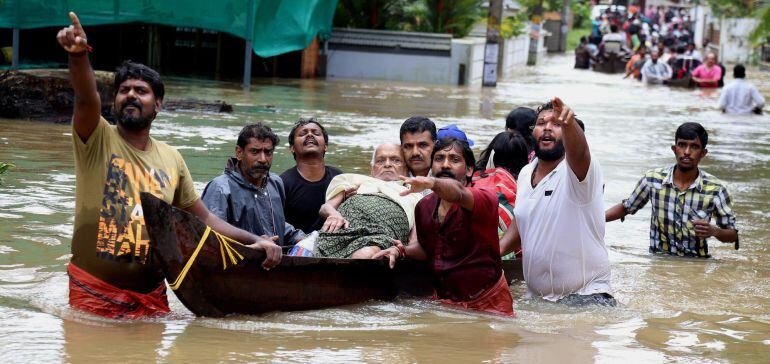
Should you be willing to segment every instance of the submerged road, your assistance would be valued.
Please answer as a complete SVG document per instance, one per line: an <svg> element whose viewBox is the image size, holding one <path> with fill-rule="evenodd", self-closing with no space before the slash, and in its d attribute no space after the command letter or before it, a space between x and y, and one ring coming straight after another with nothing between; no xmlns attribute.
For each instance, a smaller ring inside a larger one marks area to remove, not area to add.
<svg viewBox="0 0 770 364"><path fill-rule="evenodd" d="M410 115L429 115L438 125L457 124L467 132L479 150L504 128L503 117L515 106L535 107L553 96L560 96L585 121L590 148L605 174L605 203L608 207L626 197L646 170L674 163L671 147L675 127L686 121L699 121L710 131L709 153L701 167L729 183L741 235L741 251L712 240L709 260L653 256L648 253L649 206L624 222L608 223L606 238L619 308L572 309L538 300L523 300L524 285L517 281L512 287L518 317L509 319L451 309L418 300L406 299L315 311L220 319L196 319L170 294L173 314L166 318L136 322L113 322L74 312L67 307L67 268L74 207L74 181L70 126L0 119L0 160L17 163L0 189L0 356L3 362L73 362L114 359L122 362L243 361L296 361L477 362L481 361L588 362L658 362L681 361L716 362L767 362L770 358L770 267L767 263L770 240L770 117L726 117L715 109L717 93L707 90L682 90L648 86L613 75L573 70L571 55L550 57L536 67L523 68L516 76L491 89L354 81L290 80L262 81L245 94L234 84L174 79L168 82L167 95L233 102L234 114L161 113L153 127L153 136L181 149L199 190L225 167L226 158L233 153L236 134L245 123L267 121L282 138L272 169L278 174L293 164L286 143L287 132L299 116L315 115L328 127L331 137L328 161L349 172L367 173L372 147L383 141L398 141L398 125ZM770 76L751 69L748 76L770 100Z"/></svg>

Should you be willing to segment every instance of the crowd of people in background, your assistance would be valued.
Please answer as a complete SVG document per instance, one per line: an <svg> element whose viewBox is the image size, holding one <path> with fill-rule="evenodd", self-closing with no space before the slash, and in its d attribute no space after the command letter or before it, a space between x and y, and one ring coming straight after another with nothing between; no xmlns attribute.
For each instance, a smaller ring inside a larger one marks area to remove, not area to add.
<svg viewBox="0 0 770 364"><path fill-rule="evenodd" d="M624 78L632 78L647 84L707 88L721 88L725 86L726 67L720 62L716 53L712 51L705 51L705 55L699 51L694 40L693 23L689 9L672 7L650 6L644 11L635 6L631 6L627 9L620 7L609 7L593 21L593 27L590 36L582 37L575 51L575 68L588 69L597 63L619 60L625 61L625 71ZM734 70L735 85L723 91L719 103L719 109L726 113L734 114L761 113L766 101L755 87L745 80L745 66L738 64ZM703 44L703 50L708 49L708 44Z"/></svg>

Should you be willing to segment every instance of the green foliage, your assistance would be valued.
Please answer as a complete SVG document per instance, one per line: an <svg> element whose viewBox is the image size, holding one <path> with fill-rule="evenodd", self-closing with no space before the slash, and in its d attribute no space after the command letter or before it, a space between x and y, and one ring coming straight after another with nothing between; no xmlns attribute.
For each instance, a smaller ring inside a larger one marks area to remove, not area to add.
<svg viewBox="0 0 770 364"><path fill-rule="evenodd" d="M484 18L481 7L482 1L478 0L422 0L426 2L428 12L426 20L430 26L432 32L439 33L449 33L458 38L466 36L476 22Z"/></svg>
<svg viewBox="0 0 770 364"><path fill-rule="evenodd" d="M563 4L562 0L522 0L518 2L525 8L528 18L532 16L536 11L539 6L542 6L542 13L554 11L560 12L562 10Z"/></svg>
<svg viewBox="0 0 770 364"><path fill-rule="evenodd" d="M396 0L338 0L337 8L333 22L334 26L339 27L378 29L386 29L387 19L392 19L398 15L399 9L404 1Z"/></svg>
<svg viewBox="0 0 770 364"><path fill-rule="evenodd" d="M586 36L590 35L592 28L592 24L589 22L582 24L582 28L574 27L568 31L567 38L567 44L566 46L569 51L575 49L580 42L580 36Z"/></svg>
<svg viewBox="0 0 770 364"><path fill-rule="evenodd" d="M752 11L752 5L756 2L752 0L706 0L714 15L718 17L746 17L750 15Z"/></svg>
<svg viewBox="0 0 770 364"><path fill-rule="evenodd" d="M334 20L334 26L341 27L429 32L440 33L449 33L457 38L465 36L469 33L475 23L485 17L481 8L482 0L339 0Z"/></svg>
<svg viewBox="0 0 770 364"><path fill-rule="evenodd" d="M763 0L758 3L757 9L754 13L754 16L759 20L759 24L752 34L751 38L755 43L770 42L770 0Z"/></svg>
<svg viewBox="0 0 770 364"><path fill-rule="evenodd" d="M0 176L4 174L5 173L9 170L15 167L15 165L11 163L4 162L0 162ZM0 177L0 184L1 186L4 182L2 178Z"/></svg>
<svg viewBox="0 0 770 364"><path fill-rule="evenodd" d="M524 29L526 25L526 20L521 16L517 16L513 17L505 17L502 22L500 30L500 36L507 39L518 36L524 33ZM521 15L526 15L522 13Z"/></svg>
<svg viewBox="0 0 770 364"><path fill-rule="evenodd" d="M571 10L574 15L573 22L573 28L582 28L586 24L591 24L591 5L589 1L583 1L572 1L570 5Z"/></svg>

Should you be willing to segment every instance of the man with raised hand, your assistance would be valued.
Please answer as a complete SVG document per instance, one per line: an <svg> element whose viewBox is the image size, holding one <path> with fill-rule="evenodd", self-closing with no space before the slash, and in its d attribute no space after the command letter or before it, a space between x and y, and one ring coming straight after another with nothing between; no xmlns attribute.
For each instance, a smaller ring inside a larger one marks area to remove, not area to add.
<svg viewBox="0 0 770 364"><path fill-rule="evenodd" d="M517 182L518 191L514 210L515 222L511 224L500 242L501 255L507 255L521 242L523 261L523 272L527 287L527 297L539 297L572 305L588 305L615 306L616 302L611 293L610 280L611 276L607 250L604 244L605 223L604 218L602 171L598 163L591 155L585 136L573 111L557 97L538 108L533 136L536 142L535 147L536 158L521 170Z"/></svg>
<svg viewBox="0 0 770 364"><path fill-rule="evenodd" d="M72 246L72 256L69 266L69 302L72 307L110 318L136 318L169 313L163 274L150 254L150 244L139 197L141 192L148 192L193 214L213 229L238 241L252 243L249 247L265 251L266 258L263 265L267 270L280 262L281 250L268 236L259 237L231 226L208 211L195 192L190 174L179 152L150 136L151 123L161 109L164 93L164 86L158 73L144 65L127 60L115 74L114 85L115 89L114 112L117 125L110 125L101 115L101 102L93 72L87 54L90 49L85 32L75 13L68 13L73 24L59 31L57 41L69 53L69 70L75 97L72 127L76 180L76 206Z"/></svg>
<svg viewBox="0 0 770 364"><path fill-rule="evenodd" d="M475 157L467 142L451 137L439 139L432 152L432 176L401 177L410 188L401 194L420 193L428 189L433 192L420 200L415 210L416 240L412 238L407 246L399 244L379 252L373 258L388 258L393 268L398 258L405 258L428 261L428 266L432 268L437 298L445 303L475 310L513 316L512 299L502 267L497 230L498 213L496 192L492 189L472 186L471 181L475 163Z"/></svg>

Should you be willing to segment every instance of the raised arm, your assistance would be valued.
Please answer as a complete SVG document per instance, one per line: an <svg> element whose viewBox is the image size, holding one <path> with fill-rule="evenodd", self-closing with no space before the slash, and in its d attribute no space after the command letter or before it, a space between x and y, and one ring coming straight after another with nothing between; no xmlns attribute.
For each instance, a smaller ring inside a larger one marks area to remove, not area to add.
<svg viewBox="0 0 770 364"><path fill-rule="evenodd" d="M403 196L413 193L418 193L430 189L442 200L452 203L456 203L466 210L473 210L474 206L474 201L473 194L463 185L458 180L447 178L423 177L422 176L409 178L399 176L405 183L410 185L410 189L399 193Z"/></svg>
<svg viewBox="0 0 770 364"><path fill-rule="evenodd" d="M87 54L89 48L86 35L76 14L70 11L69 16L73 24L68 27L61 29L57 35L57 40L62 47L69 55L68 67L75 96L75 101L73 115L73 128L83 142L87 142L99 122L101 114L101 101L97 89L95 78Z"/></svg>
<svg viewBox="0 0 770 364"><path fill-rule="evenodd" d="M257 236L246 231L236 228L209 211L199 198L193 205L185 210L194 215L204 223L219 233L236 240L254 249L265 251L266 258L262 265L266 269L272 268L281 262L282 248L274 243L279 237Z"/></svg>
<svg viewBox="0 0 770 364"><path fill-rule="evenodd" d="M590 166L591 158L590 151L584 133L575 120L575 115L572 109L564 104L557 96L552 99L553 109L553 114L562 125L563 141L566 154L566 159L568 164L577 177L579 181L583 181L586 177Z"/></svg>

